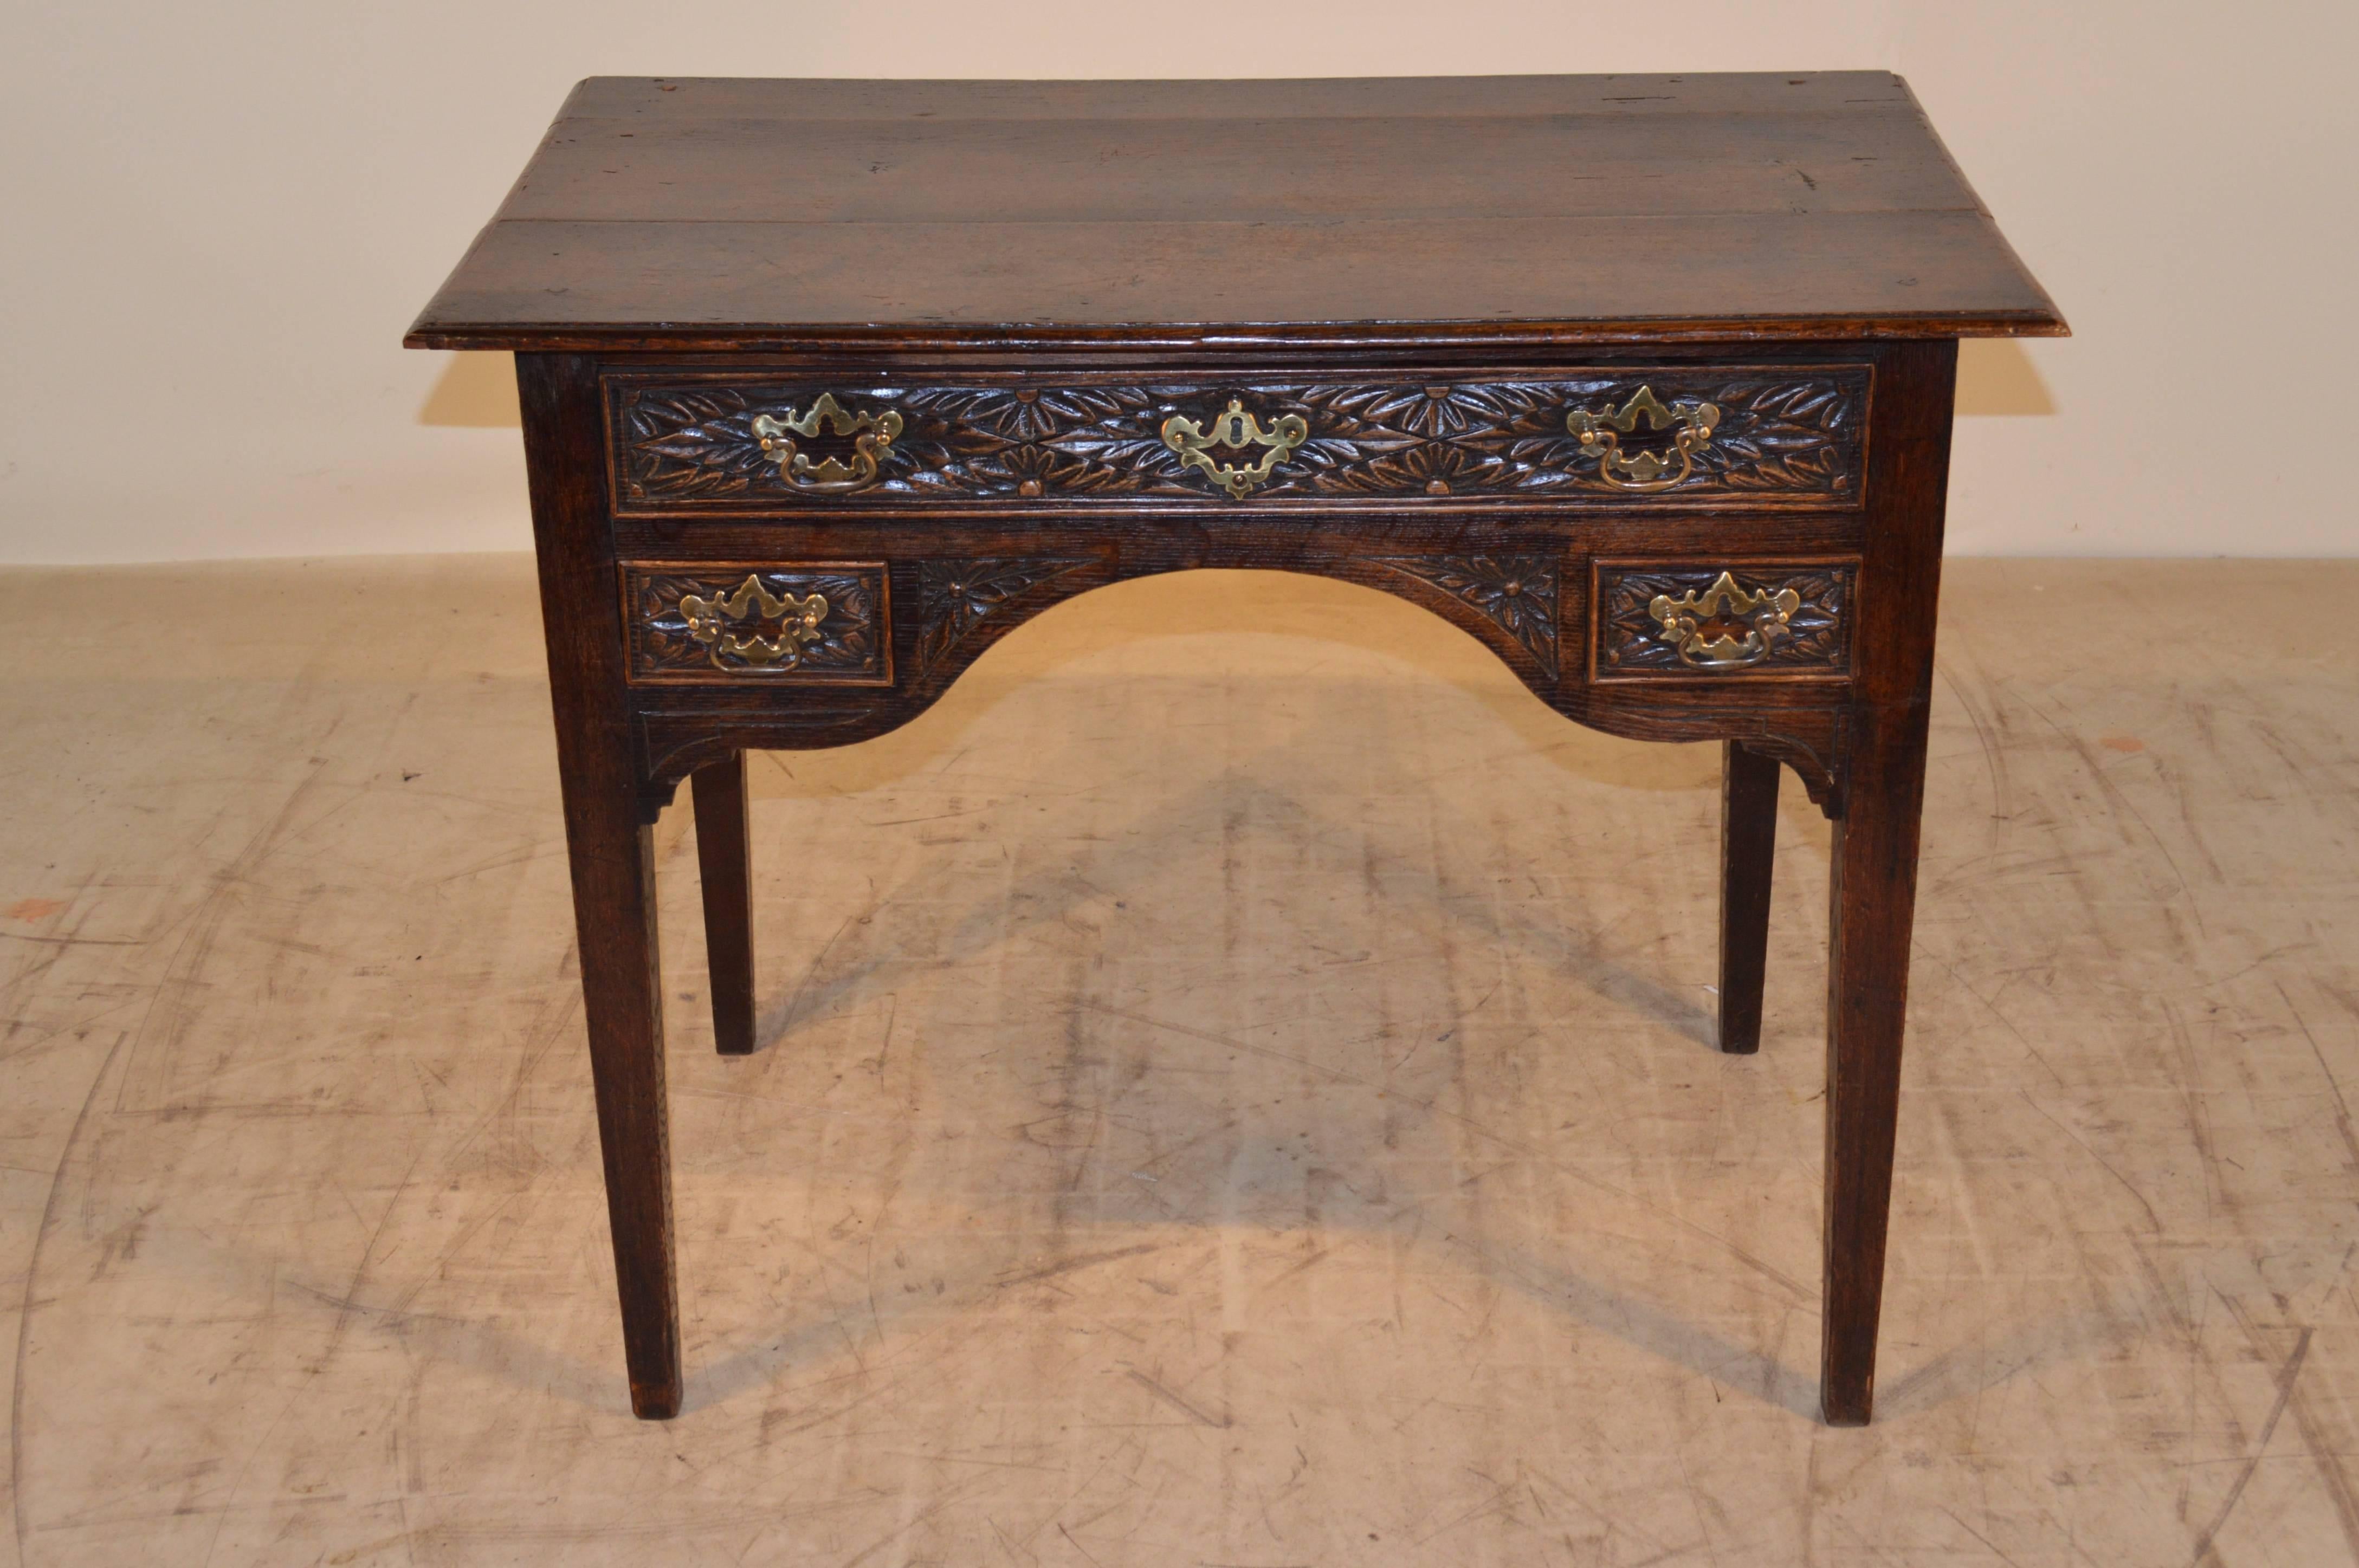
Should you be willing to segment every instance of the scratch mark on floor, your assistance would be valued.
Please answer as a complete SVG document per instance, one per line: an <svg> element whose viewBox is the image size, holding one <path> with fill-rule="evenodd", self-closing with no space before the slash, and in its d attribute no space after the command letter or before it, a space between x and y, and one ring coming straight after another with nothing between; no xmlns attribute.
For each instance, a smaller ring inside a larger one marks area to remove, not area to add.
<svg viewBox="0 0 2359 1568"><path fill-rule="evenodd" d="M2241 1499L2293 1394L2295 1381L2308 1355L2314 1330L2306 1326L2299 1331L2299 1340L2277 1376L2276 1399L2236 1478L2212 1519L2198 1537L2190 1561L2190 1568L2198 1568L2214 1555L2216 1538Z"/></svg>
<svg viewBox="0 0 2359 1568"><path fill-rule="evenodd" d="M26 1268L15 1356L11 1404L10 1505L19 1563L29 1564L29 1526L26 1505L25 1474L26 1430L24 1419L29 1341L36 1311L37 1291L43 1244L56 1224L58 1200L66 1171L80 1142L99 1094L132 1033L119 1033L92 1078L63 1144L50 1179Z"/></svg>
<svg viewBox="0 0 2359 1568"><path fill-rule="evenodd" d="M1161 1250L1162 1243L1145 1243L1124 1248L1077 1255L1045 1266L997 1280L994 1282L999 1289L1053 1277L1115 1260Z"/></svg>
<svg viewBox="0 0 2359 1568"><path fill-rule="evenodd" d="M1153 1396L1190 1417L1201 1425L1218 1430L1229 1429L1233 1423L1231 1415L1225 1411L1216 1417L1137 1369L1132 1368L1125 1375Z"/></svg>

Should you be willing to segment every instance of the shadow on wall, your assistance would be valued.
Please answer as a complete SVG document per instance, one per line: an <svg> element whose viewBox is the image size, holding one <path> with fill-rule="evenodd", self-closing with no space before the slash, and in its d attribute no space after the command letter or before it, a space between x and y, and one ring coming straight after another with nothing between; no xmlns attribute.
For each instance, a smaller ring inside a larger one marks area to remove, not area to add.
<svg viewBox="0 0 2359 1568"><path fill-rule="evenodd" d="M454 352L418 413L418 423L429 427L517 427L519 416L512 355L505 352ZM1961 344L1956 410L1960 416L2047 416L2057 412L2052 397L2023 346L2012 340L1970 340Z"/></svg>
<svg viewBox="0 0 2359 1568"><path fill-rule="evenodd" d="M468 351L449 353L444 369L418 412L417 420L422 426L450 427L520 427L520 410L511 352Z"/></svg>
<svg viewBox="0 0 2359 1568"><path fill-rule="evenodd" d="M1964 340L1960 346L1955 411L1958 416L2051 416L2058 412L2052 395L2020 341L2004 339Z"/></svg>

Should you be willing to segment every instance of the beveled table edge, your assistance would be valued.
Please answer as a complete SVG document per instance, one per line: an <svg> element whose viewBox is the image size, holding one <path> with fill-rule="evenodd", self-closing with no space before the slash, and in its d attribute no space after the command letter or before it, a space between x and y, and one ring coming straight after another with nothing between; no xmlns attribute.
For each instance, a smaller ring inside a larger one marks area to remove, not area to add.
<svg viewBox="0 0 2359 1568"><path fill-rule="evenodd" d="M423 314L404 337L404 348L568 352L677 352L756 351L791 353L1083 352L1101 350L1229 352L1575 348L1592 345L1903 341L1933 338L2071 336L2069 324L2053 309L1852 317L1634 319L1501 324L1497 322L1170 324L1008 324L911 327L886 324L665 323L618 325L483 323L431 319Z"/></svg>

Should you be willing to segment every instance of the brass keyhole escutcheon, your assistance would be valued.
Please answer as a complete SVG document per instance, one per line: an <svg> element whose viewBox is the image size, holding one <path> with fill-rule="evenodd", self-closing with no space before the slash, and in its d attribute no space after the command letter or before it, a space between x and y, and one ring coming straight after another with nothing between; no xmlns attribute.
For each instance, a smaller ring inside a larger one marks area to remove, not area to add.
<svg viewBox="0 0 2359 1568"><path fill-rule="evenodd" d="M1234 397L1206 429L1184 416L1172 416L1161 426L1162 441L1188 465L1198 467L1234 499L1241 500L1270 478L1279 461L1307 439L1309 431L1306 420L1299 415L1283 415L1266 429ZM1242 449L1258 447L1266 449L1258 462L1240 465L1223 463L1212 455L1212 449Z"/></svg>

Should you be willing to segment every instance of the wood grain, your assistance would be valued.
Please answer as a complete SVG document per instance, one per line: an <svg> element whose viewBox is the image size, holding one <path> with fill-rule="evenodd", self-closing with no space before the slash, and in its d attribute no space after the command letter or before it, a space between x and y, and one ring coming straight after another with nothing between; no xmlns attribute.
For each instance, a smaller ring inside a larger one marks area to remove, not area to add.
<svg viewBox="0 0 2359 1568"><path fill-rule="evenodd" d="M2062 331L2061 317L2012 254L1897 77L1860 74L1231 82L1191 101L1191 84L854 82L596 79L579 88L500 212L410 331L413 344L445 348L704 348L1285 341L1571 341L1697 335L1847 338Z"/></svg>
<svg viewBox="0 0 2359 1568"><path fill-rule="evenodd" d="M1775 850L1779 771L1777 762L1733 741L1723 744L1721 840L1721 886L1717 1043L1723 1053L1750 1055L1759 1050Z"/></svg>
<svg viewBox="0 0 2359 1568"><path fill-rule="evenodd" d="M737 752L697 771L691 781L716 1050L724 1054L744 1055L756 1046L756 988L749 810L744 753Z"/></svg>
<svg viewBox="0 0 2359 1568"><path fill-rule="evenodd" d="M597 381L592 362L571 356L522 355L517 367L580 955L582 989L633 1410L646 1419L677 1414L681 1396L679 1315L672 1234L662 1001L650 829L636 815L625 687L625 637L614 580L598 460Z"/></svg>
<svg viewBox="0 0 2359 1568"><path fill-rule="evenodd" d="M1872 1411L1913 923L1930 707L1957 345L1946 341L1902 347L1886 362L1888 395L1879 423L1871 545L1861 570L1856 696L1851 718L1844 813L1835 826L1830 899L1825 1259L1821 1410L1830 1425L1864 1425Z"/></svg>

